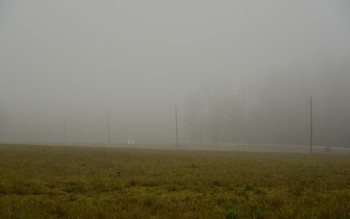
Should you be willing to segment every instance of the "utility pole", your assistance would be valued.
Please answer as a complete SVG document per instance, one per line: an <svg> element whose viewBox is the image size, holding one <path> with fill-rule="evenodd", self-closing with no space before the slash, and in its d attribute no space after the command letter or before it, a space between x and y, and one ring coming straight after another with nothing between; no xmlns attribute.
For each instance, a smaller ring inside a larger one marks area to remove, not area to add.
<svg viewBox="0 0 350 219"><path fill-rule="evenodd" d="M178 131L178 125L177 110L177 105L175 105L175 115L176 129L176 146L179 147Z"/></svg>
<svg viewBox="0 0 350 219"><path fill-rule="evenodd" d="M63 123L64 127L63 126L64 129L64 141L66 144L66 120L64 117L64 125Z"/></svg>
<svg viewBox="0 0 350 219"><path fill-rule="evenodd" d="M106 114L107 124L107 128L108 140L108 144L110 144L110 132L109 121L109 117L108 110L106 110Z"/></svg>
<svg viewBox="0 0 350 219"><path fill-rule="evenodd" d="M312 97L310 97L310 153L314 152L313 151L313 147L312 149L313 145L313 104Z"/></svg>

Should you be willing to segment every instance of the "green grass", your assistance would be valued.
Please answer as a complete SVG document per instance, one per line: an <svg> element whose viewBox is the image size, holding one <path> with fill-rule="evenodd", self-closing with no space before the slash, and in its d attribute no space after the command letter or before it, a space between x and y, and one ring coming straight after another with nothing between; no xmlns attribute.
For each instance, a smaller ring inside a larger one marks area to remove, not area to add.
<svg viewBox="0 0 350 219"><path fill-rule="evenodd" d="M350 156L345 154L294 154L272 153L190 151L78 147L29 146L2 145L0 151L0 218L350 218Z"/></svg>

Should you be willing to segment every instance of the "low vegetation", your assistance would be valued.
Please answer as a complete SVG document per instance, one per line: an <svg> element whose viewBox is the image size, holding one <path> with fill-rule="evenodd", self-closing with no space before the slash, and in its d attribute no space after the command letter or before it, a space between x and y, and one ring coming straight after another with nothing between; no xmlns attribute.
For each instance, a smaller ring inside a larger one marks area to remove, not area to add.
<svg viewBox="0 0 350 219"><path fill-rule="evenodd" d="M350 156L346 154L312 154L233 152L222 152L171 150L156 150L112 148L32 146L1 145L0 150L0 218L350 218Z"/></svg>

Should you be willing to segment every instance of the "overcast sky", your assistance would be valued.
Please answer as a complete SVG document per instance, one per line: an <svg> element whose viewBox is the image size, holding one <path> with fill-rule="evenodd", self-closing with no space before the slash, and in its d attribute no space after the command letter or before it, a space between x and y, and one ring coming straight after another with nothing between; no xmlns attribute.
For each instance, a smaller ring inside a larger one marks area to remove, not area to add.
<svg viewBox="0 0 350 219"><path fill-rule="evenodd" d="M174 104L182 104L188 92L207 83L225 84L257 80L273 68L284 68L302 62L311 63L323 54L342 58L350 55L350 3L346 0L241 0L233 1L181 0L175 1L153 0L146 1L88 0L0 0L0 110L2 121L0 139L4 141L63 142L63 123L66 118L67 142L106 142L106 121L105 110L110 112L112 142L121 142L130 137L141 143L174 143Z"/></svg>

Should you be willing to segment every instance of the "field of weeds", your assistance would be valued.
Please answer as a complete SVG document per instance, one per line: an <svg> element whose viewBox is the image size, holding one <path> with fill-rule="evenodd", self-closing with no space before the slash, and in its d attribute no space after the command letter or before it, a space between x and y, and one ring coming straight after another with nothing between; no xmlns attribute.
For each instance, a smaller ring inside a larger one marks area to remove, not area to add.
<svg viewBox="0 0 350 219"><path fill-rule="evenodd" d="M238 152L221 152L199 151L130 149L115 148L2 145L0 151L0 218L350 218L350 154L314 154Z"/></svg>

